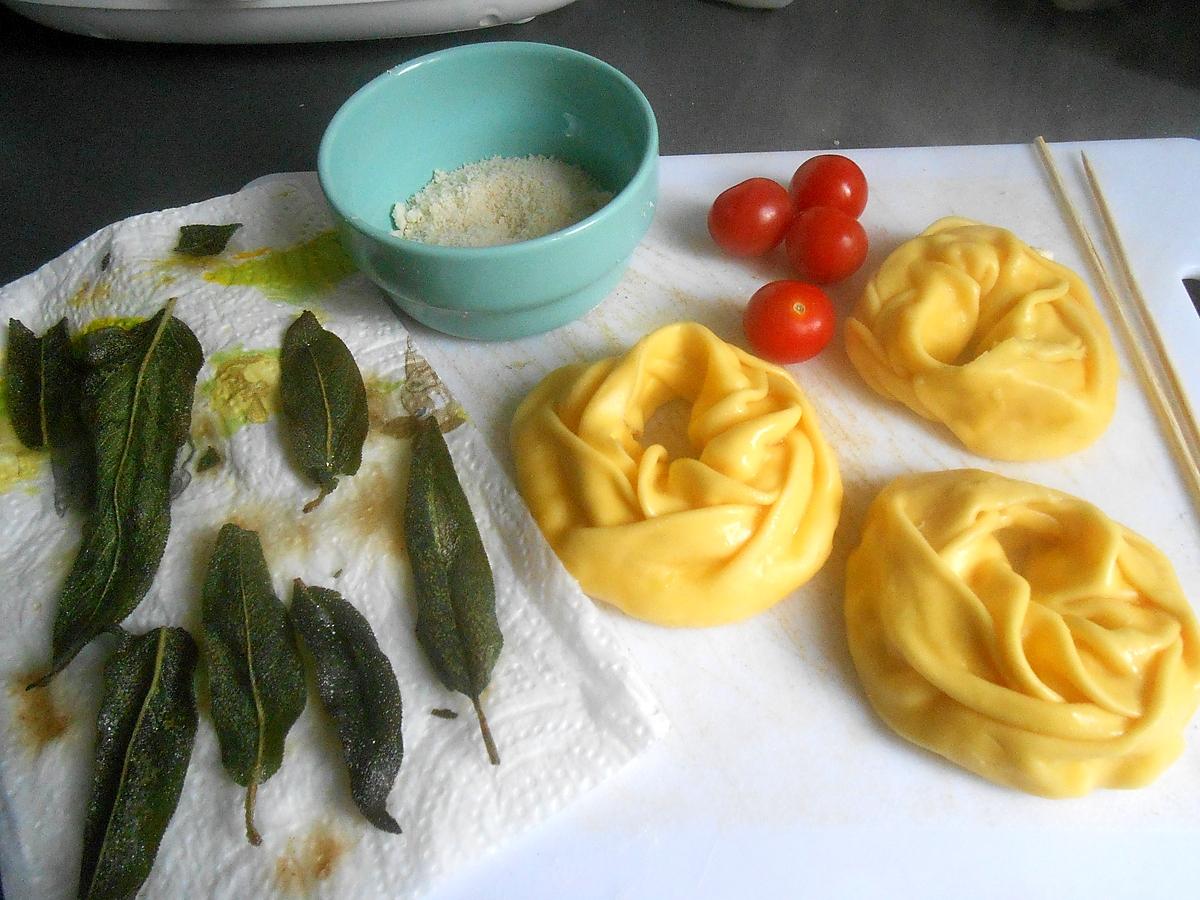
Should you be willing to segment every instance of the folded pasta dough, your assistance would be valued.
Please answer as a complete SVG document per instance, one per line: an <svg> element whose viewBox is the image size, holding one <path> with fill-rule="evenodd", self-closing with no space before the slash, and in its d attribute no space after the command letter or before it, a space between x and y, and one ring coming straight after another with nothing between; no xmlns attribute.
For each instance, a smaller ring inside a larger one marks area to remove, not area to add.
<svg viewBox="0 0 1200 900"><path fill-rule="evenodd" d="M1152 544L1108 518L1092 504L1053 490L974 469L899 477L881 492L869 509L862 540L848 561L845 614L850 651L870 702L883 719L902 736L994 782L1049 797L1079 796L1097 787L1138 787L1153 780L1183 749L1182 733L1200 701L1200 631L1169 562Z"/></svg>
<svg viewBox="0 0 1200 900"><path fill-rule="evenodd" d="M707 626L746 618L774 604L809 578L826 561L840 510L842 489L837 461L819 429L815 412L790 374L725 342L698 323L677 323L652 332L624 355L560 369L547 376L524 400L513 419L512 439L519 489L552 547L586 592L646 621L675 626ZM660 442L644 448L639 440L652 413L675 398L690 405L686 433L694 453L673 458Z"/></svg>
<svg viewBox="0 0 1200 900"><path fill-rule="evenodd" d="M944 423L970 451L995 459L1028 460L1062 456L1085 448L1103 433L1115 411L1117 363L1109 333L1084 282L1075 273L1041 255L1007 230L958 218L944 218L892 252L868 284L845 327L846 348L854 366L875 392L903 403L923 417Z"/></svg>

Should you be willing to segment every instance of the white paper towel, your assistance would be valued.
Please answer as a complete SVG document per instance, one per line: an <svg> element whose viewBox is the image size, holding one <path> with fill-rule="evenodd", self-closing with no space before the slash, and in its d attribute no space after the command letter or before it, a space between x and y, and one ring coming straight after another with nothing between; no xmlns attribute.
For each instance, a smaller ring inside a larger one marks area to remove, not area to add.
<svg viewBox="0 0 1200 900"><path fill-rule="evenodd" d="M641 753L666 727L657 704L598 614L541 538L522 502L469 423L446 436L492 561L505 646L483 701L503 763L489 766L469 699L442 689L415 641L411 586L400 527L407 451L404 401L420 380L442 393L410 350L407 331L363 276L347 273L331 235L329 213L310 175L273 178L228 197L129 219L104 229L40 270L0 290L3 345L10 316L40 333L66 314L73 334L95 321L149 316L176 296L175 314L193 329L205 351L193 413L192 444L197 457L211 444L224 459L216 468L196 474L194 457L185 467L192 480L173 503L171 538L150 592L124 625L136 633L160 625L183 625L198 637L200 588L218 528L231 518L259 531L278 594L288 600L292 578L337 589L367 617L396 671L403 695L405 759L387 806L405 831L397 837L374 830L354 808L334 729L314 695L287 739L283 766L257 793L257 823L265 843L252 848L243 836L242 791L222 769L201 673L201 720L182 797L140 897L411 897L558 809ZM0 565L6 626L0 636L0 869L7 898L74 896L78 874L83 815L90 783L101 670L112 639L97 638L45 691L23 692L24 685L50 658L49 637L60 586L77 548L81 519L56 515L46 456L20 449L5 415L0 415ZM307 517L299 510L317 492L289 466L278 430L274 389L282 334L303 308L310 308L350 346L367 381L372 401L372 427L361 468ZM242 222L220 258L190 262L171 252L183 224ZM433 717L435 707L458 711L456 720Z"/></svg>

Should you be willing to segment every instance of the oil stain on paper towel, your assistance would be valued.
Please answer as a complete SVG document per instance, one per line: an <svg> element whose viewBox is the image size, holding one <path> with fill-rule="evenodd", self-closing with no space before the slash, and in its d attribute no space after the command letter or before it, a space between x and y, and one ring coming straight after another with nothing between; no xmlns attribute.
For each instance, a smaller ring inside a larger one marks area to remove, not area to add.
<svg viewBox="0 0 1200 900"><path fill-rule="evenodd" d="M380 537L393 556L400 557L405 553L403 518L398 511L403 509L407 483L402 481L397 473L402 469L400 465L385 467L377 463L369 463L351 481L354 489L332 507L339 523L347 526L364 540ZM407 471L407 461L402 468Z"/></svg>
<svg viewBox="0 0 1200 900"><path fill-rule="evenodd" d="M69 305L75 308L86 308L109 300L111 289L110 283L105 277L94 282L86 277L67 301Z"/></svg>
<svg viewBox="0 0 1200 900"><path fill-rule="evenodd" d="M212 354L209 360L214 375L201 386L201 393L207 400L210 408L217 417L221 434L227 438L246 425L265 423L278 412L280 368L278 349L245 350L240 347Z"/></svg>
<svg viewBox="0 0 1200 900"><path fill-rule="evenodd" d="M269 567L277 567L277 561L289 556L310 556L317 547L319 534L314 531L314 521L296 518L294 507L282 503L262 502L246 502L226 518L241 528L255 532L259 535Z"/></svg>
<svg viewBox="0 0 1200 900"><path fill-rule="evenodd" d="M303 896L311 894L321 882L325 881L333 874L350 846L328 826L320 825L301 840L295 837L288 839L286 851L276 859L275 876L278 886L289 894Z"/></svg>
<svg viewBox="0 0 1200 900"><path fill-rule="evenodd" d="M55 698L55 689L53 685L35 691L27 691L25 686L45 673L39 670L29 673L23 673L14 678L9 687L9 695L15 705L15 719L19 726L23 742L36 756L49 744L63 735L71 725L71 717L60 708Z"/></svg>
<svg viewBox="0 0 1200 900"><path fill-rule="evenodd" d="M247 286L256 288L272 299L292 303L305 303L324 293L357 270L343 249L334 231L326 231L305 242L282 250L270 249L236 263L223 263L204 271L203 279L227 286Z"/></svg>
<svg viewBox="0 0 1200 900"><path fill-rule="evenodd" d="M49 455L44 452L26 448L19 440L11 424L8 413L7 402L7 383L4 377L0 375L0 493L5 493L22 483L36 478Z"/></svg>
<svg viewBox="0 0 1200 900"><path fill-rule="evenodd" d="M393 398L397 390L402 386L403 382L391 380L382 376L366 373L364 379L368 410L369 433L387 433L386 427L395 414ZM395 436L408 436L406 435L391 435Z"/></svg>
<svg viewBox="0 0 1200 900"><path fill-rule="evenodd" d="M119 327L127 330L145 321L145 317L127 316L107 316L95 318L83 324L72 338L74 344L79 347L86 336L101 329L111 327Z"/></svg>
<svg viewBox="0 0 1200 900"><path fill-rule="evenodd" d="M467 421L466 410L455 401L448 389L425 360L415 353L410 342L406 357L406 378L400 381L392 381L370 373L364 377L367 399L370 430L368 436L383 436L398 439L409 439L416 433L416 424L420 416L434 413L445 434Z"/></svg>

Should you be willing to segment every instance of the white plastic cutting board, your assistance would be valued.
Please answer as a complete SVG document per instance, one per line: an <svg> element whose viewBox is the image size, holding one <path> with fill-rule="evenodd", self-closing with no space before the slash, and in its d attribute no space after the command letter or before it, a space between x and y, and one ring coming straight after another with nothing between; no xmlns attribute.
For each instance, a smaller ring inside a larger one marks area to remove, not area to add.
<svg viewBox="0 0 1200 900"><path fill-rule="evenodd" d="M839 337L820 358L791 368L816 406L841 462L847 497L832 557L817 578L772 610L744 624L706 630L665 630L609 612L613 625L656 690L673 726L667 739L631 770L435 895L434 900L487 897L572 898L1014 897L1134 897L1190 895L1200 875L1200 719L1189 725L1185 755L1152 786L1138 791L1101 791L1081 800L1049 801L993 786L895 737L867 707L845 647L840 584L869 500L885 482L901 472L977 466L1056 487L1091 500L1159 545L1173 561L1192 602L1200 606L1200 524L1127 359L1114 424L1095 446L1064 460L1033 464L999 464L966 454L937 428L870 394L848 363ZM413 327L422 350L470 413L506 469L513 470L506 429L514 407L541 376L558 365L618 353L658 325L681 319L698 320L740 344L743 302L762 282L787 275L782 261L748 263L721 258L705 233L706 210L718 191L753 174L785 180L809 152L665 158L656 220L619 287L585 319L546 335L503 344L472 343ZM1007 227L1097 284L1058 209L1032 146L851 150L870 181L871 199L863 217L873 248L863 272L831 292L845 313L870 273L893 247L941 216L960 215ZM1200 274L1200 142L1168 139L1054 146L1079 204L1090 211L1078 166L1078 150L1087 149L1118 220L1136 271L1196 405L1200 402L1200 325L1180 279Z"/></svg>

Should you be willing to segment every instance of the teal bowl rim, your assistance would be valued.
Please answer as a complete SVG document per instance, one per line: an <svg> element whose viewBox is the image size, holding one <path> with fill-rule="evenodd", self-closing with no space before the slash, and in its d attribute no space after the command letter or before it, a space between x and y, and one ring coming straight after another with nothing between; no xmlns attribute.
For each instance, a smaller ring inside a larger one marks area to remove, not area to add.
<svg viewBox="0 0 1200 900"><path fill-rule="evenodd" d="M362 86L341 105L325 129L318 150L318 179L326 199L342 219L354 229L386 244L413 254L445 259L479 260L491 256L513 256L538 250L569 239L592 226L611 212L622 198L627 197L653 176L658 164L659 146L657 121L650 103L635 82L611 64L583 52L553 44L517 41L494 41L452 47L420 56L390 68ZM357 106L369 102L373 94L389 85L396 76L449 57L498 52L572 57L606 73L624 85L633 95L644 115L648 128L648 141L637 169L627 183L600 209L570 226L540 237L509 244L481 247L463 247L432 244L402 238L385 229L379 228L343 208L326 184L326 176L336 132Z"/></svg>

